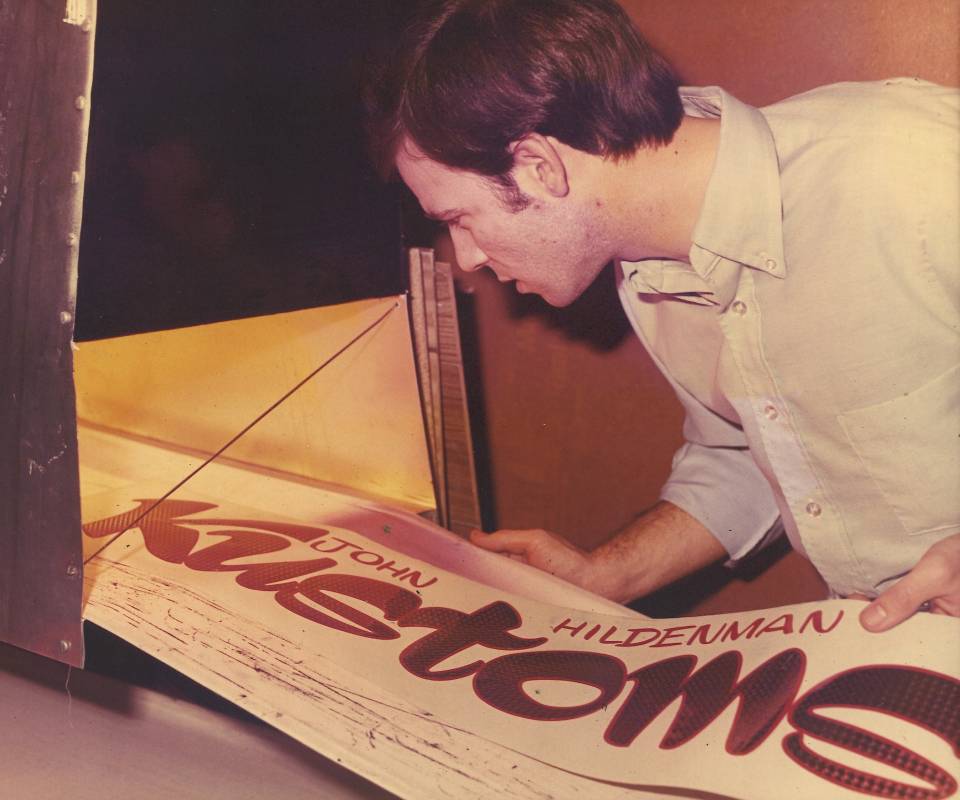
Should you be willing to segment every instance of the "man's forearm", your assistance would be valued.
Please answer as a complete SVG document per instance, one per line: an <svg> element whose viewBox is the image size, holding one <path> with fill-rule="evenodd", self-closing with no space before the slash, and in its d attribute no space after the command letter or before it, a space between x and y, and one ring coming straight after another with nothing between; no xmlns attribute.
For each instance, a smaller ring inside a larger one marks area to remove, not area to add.
<svg viewBox="0 0 960 800"><path fill-rule="evenodd" d="M562 537L544 530L499 530L489 535L474 530L470 540L484 549L505 554L618 602L626 602L655 590L726 555L724 548L708 530L693 517L670 502L661 501L655 507L623 529L605 544L588 553Z"/></svg>
<svg viewBox="0 0 960 800"><path fill-rule="evenodd" d="M673 581L726 556L726 551L708 529L686 512L669 502L661 501L655 507L632 522L607 542L590 553L588 575L584 576L587 587L598 594L623 603L647 594Z"/></svg>

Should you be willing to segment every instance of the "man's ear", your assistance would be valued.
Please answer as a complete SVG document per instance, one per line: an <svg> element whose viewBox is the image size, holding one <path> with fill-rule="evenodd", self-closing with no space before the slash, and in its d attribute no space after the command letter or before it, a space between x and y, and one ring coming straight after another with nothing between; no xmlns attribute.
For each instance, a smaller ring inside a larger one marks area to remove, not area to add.
<svg viewBox="0 0 960 800"><path fill-rule="evenodd" d="M564 161L553 140L540 134L532 133L512 143L509 148L515 158L512 174L520 190L532 196L541 196L564 197L569 193L569 183Z"/></svg>

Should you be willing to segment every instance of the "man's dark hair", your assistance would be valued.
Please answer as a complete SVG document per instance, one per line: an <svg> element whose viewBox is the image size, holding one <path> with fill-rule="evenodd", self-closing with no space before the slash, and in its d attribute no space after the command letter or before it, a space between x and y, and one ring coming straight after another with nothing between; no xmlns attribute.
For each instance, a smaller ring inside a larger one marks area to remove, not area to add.
<svg viewBox="0 0 960 800"><path fill-rule="evenodd" d="M398 147L406 136L433 161L488 176L508 188L513 161L508 145L533 132L554 137L568 145L588 153L616 158L631 154L640 146L656 146L670 142L683 116L676 79L668 63L647 45L615 0L427 0L398 39L392 53L370 73L365 93L368 133L373 154L384 175L393 171Z"/></svg>

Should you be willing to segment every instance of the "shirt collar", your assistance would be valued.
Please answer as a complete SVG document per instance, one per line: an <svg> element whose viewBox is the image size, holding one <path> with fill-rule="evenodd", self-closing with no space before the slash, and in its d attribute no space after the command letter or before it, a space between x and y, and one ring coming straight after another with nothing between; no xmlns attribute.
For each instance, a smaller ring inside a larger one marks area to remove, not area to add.
<svg viewBox="0 0 960 800"><path fill-rule="evenodd" d="M720 118L721 127L719 148L699 219L694 230L689 263L664 260L648 260L620 263L624 276L637 291L646 293L684 295L687 301L712 304L714 291L710 278L718 256L762 271L779 278L785 277L779 168L772 133L760 111L739 101L718 87L680 89L685 112L689 116Z"/></svg>

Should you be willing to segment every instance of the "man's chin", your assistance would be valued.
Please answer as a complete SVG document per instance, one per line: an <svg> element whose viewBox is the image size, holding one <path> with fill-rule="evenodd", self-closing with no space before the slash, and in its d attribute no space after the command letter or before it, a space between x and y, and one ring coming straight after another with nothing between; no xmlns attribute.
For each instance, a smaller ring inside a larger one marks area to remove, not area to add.
<svg viewBox="0 0 960 800"><path fill-rule="evenodd" d="M518 280L514 282L515 289L519 294L526 295L537 295L546 302L552 305L557 305L552 301L550 296L543 291L523 281Z"/></svg>
<svg viewBox="0 0 960 800"><path fill-rule="evenodd" d="M530 285L522 281L515 281L515 287L517 292L524 295L535 294L548 304L557 308L561 308L569 306L579 295L571 297L563 295L559 295Z"/></svg>

